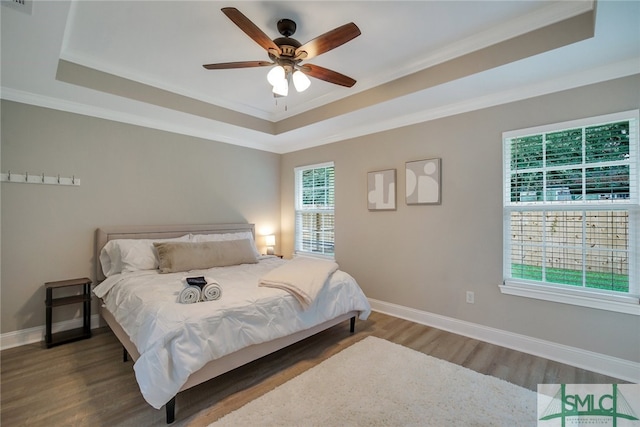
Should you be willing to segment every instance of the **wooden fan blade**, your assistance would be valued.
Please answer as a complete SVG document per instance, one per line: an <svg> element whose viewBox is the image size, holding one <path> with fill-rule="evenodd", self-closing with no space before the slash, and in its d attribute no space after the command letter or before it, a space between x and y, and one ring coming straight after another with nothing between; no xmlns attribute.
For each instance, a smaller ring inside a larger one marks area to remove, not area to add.
<svg viewBox="0 0 640 427"><path fill-rule="evenodd" d="M352 22L351 22L328 32L304 44L295 50L295 57L301 59L309 59L336 48L360 35L361 33L358 27ZM306 57L304 54L306 51Z"/></svg>
<svg viewBox="0 0 640 427"><path fill-rule="evenodd" d="M226 7L221 9L223 13L254 41L268 51L271 49L277 51L280 55L281 50L265 33L244 15L237 9L232 7Z"/></svg>
<svg viewBox="0 0 640 427"><path fill-rule="evenodd" d="M206 64L202 66L208 70L223 69L246 68L257 67L270 66L275 64L267 61L242 61L240 62L230 62L226 63Z"/></svg>
<svg viewBox="0 0 640 427"><path fill-rule="evenodd" d="M347 87L352 87L357 81L347 76L331 70L326 68L315 65L310 64L306 64L302 66L301 65L300 70L309 76L335 84Z"/></svg>

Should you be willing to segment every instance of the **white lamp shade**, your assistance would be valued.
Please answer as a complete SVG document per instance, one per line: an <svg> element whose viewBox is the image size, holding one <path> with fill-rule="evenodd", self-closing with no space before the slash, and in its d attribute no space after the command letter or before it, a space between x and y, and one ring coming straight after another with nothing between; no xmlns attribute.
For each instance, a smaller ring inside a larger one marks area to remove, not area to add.
<svg viewBox="0 0 640 427"><path fill-rule="evenodd" d="M276 242L275 239L275 235L267 235L266 237L265 235L265 240L266 246L270 246L271 247L275 246Z"/></svg>
<svg viewBox="0 0 640 427"><path fill-rule="evenodd" d="M302 92L306 90L310 85L310 81L308 77L302 72L298 70L296 70L293 74L293 82L295 87L298 92Z"/></svg>
<svg viewBox="0 0 640 427"><path fill-rule="evenodd" d="M288 94L288 87L289 87L288 83L286 79L283 79L277 84L273 86L273 93L274 93L281 96L287 96Z"/></svg>
<svg viewBox="0 0 640 427"><path fill-rule="evenodd" d="M272 68L267 75L267 79L270 84L275 87L276 86L280 84L282 84L282 80L286 82L285 76L285 72L284 68L280 66L275 66L277 67Z"/></svg>

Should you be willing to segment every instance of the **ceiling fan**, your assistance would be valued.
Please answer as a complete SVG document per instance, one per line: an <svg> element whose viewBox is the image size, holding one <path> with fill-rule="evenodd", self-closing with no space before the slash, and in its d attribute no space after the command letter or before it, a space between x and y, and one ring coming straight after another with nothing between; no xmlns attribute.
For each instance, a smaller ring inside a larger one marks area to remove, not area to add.
<svg viewBox="0 0 640 427"><path fill-rule="evenodd" d="M277 65L269 73L268 78L274 87L274 93L285 97L289 82L293 80L298 92L305 89L310 85L306 75L331 83L351 88L357 81L350 77L326 68L307 63L301 64L302 60L308 60L342 45L360 35L360 30L353 22L343 25L321 35L304 44L290 37L295 33L297 27L295 22L289 19L282 19L278 21L277 28L282 37L272 40L258 27L237 9L232 7L221 8L224 14L253 40L266 50L271 61L248 61L207 64L203 65L204 68L210 70L261 67ZM300 89L298 81L303 88Z"/></svg>

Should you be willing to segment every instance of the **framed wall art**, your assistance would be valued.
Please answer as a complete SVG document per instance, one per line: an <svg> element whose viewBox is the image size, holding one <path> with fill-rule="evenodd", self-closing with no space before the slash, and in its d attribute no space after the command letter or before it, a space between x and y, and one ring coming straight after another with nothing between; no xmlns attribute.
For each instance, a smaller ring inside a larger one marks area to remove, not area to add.
<svg viewBox="0 0 640 427"><path fill-rule="evenodd" d="M407 205L436 205L441 204L441 158L423 160L406 162L406 201Z"/></svg>
<svg viewBox="0 0 640 427"><path fill-rule="evenodd" d="M392 210L396 210L396 169L389 169L380 171L368 172L367 179L367 195L368 209L371 211Z"/></svg>

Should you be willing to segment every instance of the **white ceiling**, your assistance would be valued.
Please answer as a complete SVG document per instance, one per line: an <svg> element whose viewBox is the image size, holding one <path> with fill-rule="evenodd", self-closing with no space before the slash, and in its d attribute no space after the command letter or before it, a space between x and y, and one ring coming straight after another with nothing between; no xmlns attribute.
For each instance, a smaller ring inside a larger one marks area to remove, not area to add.
<svg viewBox="0 0 640 427"><path fill-rule="evenodd" d="M9 7L0 8L2 15L2 98L121 121L281 153L335 141L457 113L640 72L640 1L599 1L596 6L595 37L472 74L398 95L384 95L398 79L593 9L592 1L475 1L290 1L268 2L228 1L56 1L29 2L31 15ZM347 22L356 22L363 35L308 62L343 73L358 81L351 89L312 79L311 89L275 101L266 80L267 68L206 71L201 64L251 60L268 60L266 52L239 29L219 9L229 6L237 8L273 39L279 36L275 26L280 17L294 19L299 28L293 37L303 43ZM211 110L209 115L175 107L183 97L172 103L154 102L101 89L90 83L55 78L61 60L133 82L142 94L147 86L188 98ZM356 95L371 93L380 99L364 102ZM294 126L286 125L302 117L311 117ZM282 130L265 131L271 125Z"/></svg>

